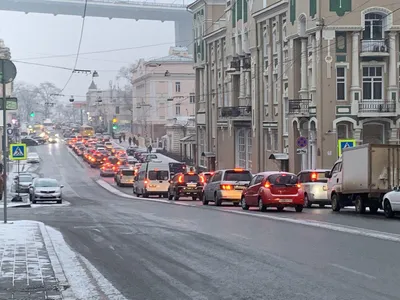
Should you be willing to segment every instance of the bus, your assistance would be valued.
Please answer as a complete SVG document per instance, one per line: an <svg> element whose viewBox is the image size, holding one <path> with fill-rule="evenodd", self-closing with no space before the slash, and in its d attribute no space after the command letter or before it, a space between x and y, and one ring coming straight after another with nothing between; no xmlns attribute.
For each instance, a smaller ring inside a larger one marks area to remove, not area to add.
<svg viewBox="0 0 400 300"><path fill-rule="evenodd" d="M44 130L44 126L40 124L35 124L33 127L32 133L36 133L37 135L41 134Z"/></svg>
<svg viewBox="0 0 400 300"><path fill-rule="evenodd" d="M93 127L87 125L83 125L82 127L81 125L79 132L81 136L86 137L91 137L95 136L95 131Z"/></svg>

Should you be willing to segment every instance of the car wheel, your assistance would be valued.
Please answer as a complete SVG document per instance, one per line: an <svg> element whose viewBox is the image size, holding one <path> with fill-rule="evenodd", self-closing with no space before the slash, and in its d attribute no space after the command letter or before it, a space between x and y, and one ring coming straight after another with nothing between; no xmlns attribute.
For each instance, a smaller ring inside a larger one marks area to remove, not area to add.
<svg viewBox="0 0 400 300"><path fill-rule="evenodd" d="M320 209L321 208L324 208L325 206L325 204L319 204Z"/></svg>
<svg viewBox="0 0 400 300"><path fill-rule="evenodd" d="M174 201L178 201L179 199L179 195L175 194L173 198Z"/></svg>
<svg viewBox="0 0 400 300"><path fill-rule="evenodd" d="M246 202L245 197L242 197L241 201L240 202L241 206L243 210L248 210L249 208L249 207Z"/></svg>
<svg viewBox="0 0 400 300"><path fill-rule="evenodd" d="M264 205L261 198L259 198L258 201L258 205L259 211L264 212L267 210L266 206Z"/></svg>
<svg viewBox="0 0 400 300"><path fill-rule="evenodd" d="M167 195L168 199L169 200L171 201L173 198L173 197L170 193L169 191L168 193L168 197Z"/></svg>
<svg viewBox="0 0 400 300"><path fill-rule="evenodd" d="M301 205L296 205L295 207L295 211L298 212L302 212L303 210L303 206Z"/></svg>
<svg viewBox="0 0 400 300"><path fill-rule="evenodd" d="M355 201L355 209L356 213L363 214L365 213L365 205L363 200L361 196L359 195L357 195Z"/></svg>
<svg viewBox="0 0 400 300"><path fill-rule="evenodd" d="M36 200L32 200L32 202L31 200L32 204L36 204Z"/></svg>
<svg viewBox="0 0 400 300"><path fill-rule="evenodd" d="M58 200L57 199L57 204L62 204L62 199Z"/></svg>
<svg viewBox="0 0 400 300"><path fill-rule="evenodd" d="M308 208L311 208L312 206L312 202L309 201L309 199L308 194L305 194L304 197L304 206Z"/></svg>
<svg viewBox="0 0 400 300"><path fill-rule="evenodd" d="M214 196L214 200L215 206L221 206L222 202L222 201L217 195L216 193Z"/></svg>
<svg viewBox="0 0 400 300"><path fill-rule="evenodd" d="M331 197L331 203L332 211L339 212L341 207L340 208L339 197L337 194L332 194Z"/></svg>
<svg viewBox="0 0 400 300"><path fill-rule="evenodd" d="M197 197L196 196L192 196L192 201L196 201L197 199Z"/></svg>
<svg viewBox="0 0 400 300"><path fill-rule="evenodd" d="M282 212L284 209L284 207L282 206L278 207L277 206L277 211L280 212Z"/></svg>
<svg viewBox="0 0 400 300"><path fill-rule="evenodd" d="M209 202L206 198L205 192L204 194L203 192L202 201L203 206L204 205L208 205L209 203Z"/></svg>
<svg viewBox="0 0 400 300"><path fill-rule="evenodd" d="M394 211L393 211L390 203L389 200L385 199L384 204L384 213L386 218L393 218L395 214Z"/></svg>

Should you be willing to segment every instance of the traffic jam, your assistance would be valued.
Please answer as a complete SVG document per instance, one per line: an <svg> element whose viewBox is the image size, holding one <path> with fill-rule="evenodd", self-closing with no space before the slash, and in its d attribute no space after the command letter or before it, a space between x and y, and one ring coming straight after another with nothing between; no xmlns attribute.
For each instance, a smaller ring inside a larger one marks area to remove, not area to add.
<svg viewBox="0 0 400 300"><path fill-rule="evenodd" d="M306 208L331 206L332 211L337 212L346 207L353 207L356 213L363 214L367 212L374 214L381 210L387 218L392 218L400 208L400 190L394 183L394 174L388 174L388 170L395 168L394 164L400 164L399 160L370 160L360 168L354 168L354 160L365 156L363 152L372 150L365 147L346 148L341 157L331 169L304 170L297 174L279 171L269 171L253 174L248 170L237 168L197 173L194 167L168 159L161 155L133 146L125 148L112 141L109 135L94 134L90 137L76 135L66 139L68 146L92 168L98 169L100 177L111 177L117 187L128 187L135 196L146 198L154 197L165 198L171 201L198 201L205 206L212 204L216 206L228 205L240 207L244 210L257 210L263 213L271 209L280 212L290 210L300 213ZM397 151L395 155L386 157L398 157L399 147L387 149L382 145L373 151ZM127 188L121 190L127 193Z"/></svg>

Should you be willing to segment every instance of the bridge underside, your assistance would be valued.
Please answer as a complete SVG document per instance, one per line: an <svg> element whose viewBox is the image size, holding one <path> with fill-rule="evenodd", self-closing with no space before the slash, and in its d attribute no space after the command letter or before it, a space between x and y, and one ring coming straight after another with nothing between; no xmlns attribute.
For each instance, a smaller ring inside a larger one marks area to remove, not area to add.
<svg viewBox="0 0 400 300"><path fill-rule="evenodd" d="M103 17L111 19L115 18L120 19L150 20L161 21L171 21L175 22L175 42L177 46L188 46L192 41L192 16L187 10L153 6L143 6L127 5L108 3L97 3L89 2L87 9L87 16L98 17ZM0 0L0 10L11 11L16 11L28 13L41 13L57 15L67 15L82 16L84 7L83 2L52 1L30 0Z"/></svg>

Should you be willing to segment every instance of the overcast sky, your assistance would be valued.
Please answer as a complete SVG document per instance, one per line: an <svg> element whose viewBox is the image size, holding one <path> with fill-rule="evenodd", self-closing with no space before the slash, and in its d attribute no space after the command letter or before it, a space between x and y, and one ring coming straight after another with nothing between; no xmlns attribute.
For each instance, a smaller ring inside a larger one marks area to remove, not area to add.
<svg viewBox="0 0 400 300"><path fill-rule="evenodd" d="M107 88L110 80L114 80L120 67L126 66L140 58L158 57L167 55L169 47L174 44L174 27L172 22L149 21L143 20L139 21L131 20L98 18L88 17L86 21L82 45L77 68L84 69L97 70L99 74L96 82L100 88ZM0 18L5 25L0 26L0 37L11 50L13 60L19 60L30 63L51 65L72 68L74 64L80 33L82 17L69 16L57 16L42 14L27 14L16 12L0 11ZM70 74L68 70L38 66L22 63L16 63L18 74L16 81L22 81L37 85L42 82L49 81L55 83L60 89L64 86ZM90 76L75 74L63 94L68 95L75 95L76 100L85 95L91 80ZM135 49L97 54L83 54L88 52L136 47ZM37 58L51 55L71 55L67 57L49 58Z"/></svg>

